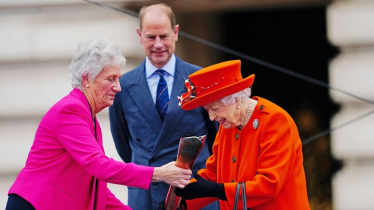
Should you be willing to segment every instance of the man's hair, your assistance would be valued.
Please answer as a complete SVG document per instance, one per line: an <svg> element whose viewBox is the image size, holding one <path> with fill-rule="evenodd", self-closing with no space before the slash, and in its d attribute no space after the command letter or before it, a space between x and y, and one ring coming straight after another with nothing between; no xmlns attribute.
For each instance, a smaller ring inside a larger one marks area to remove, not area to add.
<svg viewBox="0 0 374 210"><path fill-rule="evenodd" d="M142 25L143 19L147 11L147 7L148 8L151 6L161 6L163 9L166 15L169 17L171 25L171 27L174 31L176 24L176 20L175 15L172 10L171 7L163 3L160 3L156 4L148 6L143 6L140 11L139 13L140 29L141 31L142 29Z"/></svg>

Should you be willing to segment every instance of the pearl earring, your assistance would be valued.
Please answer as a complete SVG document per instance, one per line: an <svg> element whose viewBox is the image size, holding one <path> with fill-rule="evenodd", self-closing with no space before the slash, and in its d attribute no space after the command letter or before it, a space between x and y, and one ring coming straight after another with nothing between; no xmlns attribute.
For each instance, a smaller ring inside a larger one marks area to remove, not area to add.
<svg viewBox="0 0 374 210"><path fill-rule="evenodd" d="M237 109L240 109L240 106L237 106Z"/></svg>
<svg viewBox="0 0 374 210"><path fill-rule="evenodd" d="M86 88L90 87L88 86L90 85L86 84Z"/></svg>

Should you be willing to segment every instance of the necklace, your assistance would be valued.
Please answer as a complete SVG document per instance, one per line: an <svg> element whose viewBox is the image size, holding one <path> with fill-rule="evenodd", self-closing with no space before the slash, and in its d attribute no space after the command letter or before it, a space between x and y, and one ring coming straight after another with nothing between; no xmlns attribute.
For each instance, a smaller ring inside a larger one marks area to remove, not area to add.
<svg viewBox="0 0 374 210"><path fill-rule="evenodd" d="M251 101L253 100L249 99L250 101L249 102L249 106L248 106L246 115L245 122L243 126L244 127L248 122L252 114L251 103Z"/></svg>

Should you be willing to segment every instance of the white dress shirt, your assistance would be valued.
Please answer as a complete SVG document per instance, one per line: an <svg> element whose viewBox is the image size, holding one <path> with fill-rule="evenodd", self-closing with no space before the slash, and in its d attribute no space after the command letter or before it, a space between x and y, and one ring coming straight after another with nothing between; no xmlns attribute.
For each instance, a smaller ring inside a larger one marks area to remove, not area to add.
<svg viewBox="0 0 374 210"><path fill-rule="evenodd" d="M152 65L148 57L146 57L145 70L145 75L152 97L154 103L156 103L157 91L157 87L159 82L160 76L155 71L159 69ZM168 91L169 98L170 98L174 80L175 73L176 59L175 55L173 54L168 63L160 69L165 70L164 77L167 83Z"/></svg>

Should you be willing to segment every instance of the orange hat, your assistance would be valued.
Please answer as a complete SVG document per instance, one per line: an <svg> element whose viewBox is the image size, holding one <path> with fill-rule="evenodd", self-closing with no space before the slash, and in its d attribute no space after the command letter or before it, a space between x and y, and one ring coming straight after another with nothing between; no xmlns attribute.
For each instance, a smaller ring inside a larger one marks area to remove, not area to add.
<svg viewBox="0 0 374 210"><path fill-rule="evenodd" d="M253 74L244 79L242 78L241 71L241 60L233 60L216 64L202 69L190 75L188 80L184 81L188 92L185 93L177 98L181 101L179 104L183 110L190 110L217 100L240 91L251 86L253 83L255 75Z"/></svg>

